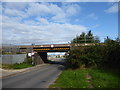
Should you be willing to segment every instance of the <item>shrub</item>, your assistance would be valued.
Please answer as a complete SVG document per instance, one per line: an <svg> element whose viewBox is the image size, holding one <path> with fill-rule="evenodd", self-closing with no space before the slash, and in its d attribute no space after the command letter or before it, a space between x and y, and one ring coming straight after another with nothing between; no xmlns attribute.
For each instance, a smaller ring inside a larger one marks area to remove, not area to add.
<svg viewBox="0 0 120 90"><path fill-rule="evenodd" d="M120 65L120 42L115 41L111 40L109 40L105 42L104 45L99 45L99 44L94 46L84 47L74 47L70 50L69 54L70 55L66 57L67 66L73 68L78 68L82 66L83 65L85 65L85 67L103 67L108 68L119 69Z"/></svg>

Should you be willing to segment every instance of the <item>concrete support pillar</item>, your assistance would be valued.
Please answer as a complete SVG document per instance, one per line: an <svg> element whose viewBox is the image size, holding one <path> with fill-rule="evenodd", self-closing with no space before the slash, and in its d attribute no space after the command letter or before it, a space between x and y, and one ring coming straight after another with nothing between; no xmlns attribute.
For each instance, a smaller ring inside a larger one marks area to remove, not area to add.
<svg viewBox="0 0 120 90"><path fill-rule="evenodd" d="M43 61L45 62L43 63L48 63L47 56L47 52L38 52L38 53Z"/></svg>
<svg viewBox="0 0 120 90"><path fill-rule="evenodd" d="M44 62L41 58L39 54L37 53L35 53L33 59L33 63L34 65L43 64Z"/></svg>

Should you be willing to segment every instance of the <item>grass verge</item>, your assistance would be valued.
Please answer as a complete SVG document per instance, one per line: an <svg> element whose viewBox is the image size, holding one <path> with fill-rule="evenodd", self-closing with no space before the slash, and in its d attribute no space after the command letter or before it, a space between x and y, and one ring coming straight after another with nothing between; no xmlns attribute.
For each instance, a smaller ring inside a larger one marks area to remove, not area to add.
<svg viewBox="0 0 120 90"><path fill-rule="evenodd" d="M34 66L33 65L22 63L20 64L2 64L2 68L5 69L21 69L26 68Z"/></svg>
<svg viewBox="0 0 120 90"><path fill-rule="evenodd" d="M58 87L63 88L89 88L90 86L90 84L86 82L86 76L85 78L87 71L85 70L64 70L57 80L56 79L55 84L54 84L49 87L53 87L58 88Z"/></svg>
<svg viewBox="0 0 120 90"><path fill-rule="evenodd" d="M98 69L90 69L89 72L90 76L91 74L92 79L91 80L91 84L96 88L120 88L120 75L119 77L120 73L119 72L115 72L106 70Z"/></svg>
<svg viewBox="0 0 120 90"><path fill-rule="evenodd" d="M119 85L120 78L118 73L111 72L106 70L96 69L81 69L79 70L64 70L57 80L56 80L54 84L49 87L54 88L52 87L57 88L91 88L92 85L92 88L120 88L120 83ZM86 76L88 73L91 77L89 81L90 82L87 82L87 78Z"/></svg>

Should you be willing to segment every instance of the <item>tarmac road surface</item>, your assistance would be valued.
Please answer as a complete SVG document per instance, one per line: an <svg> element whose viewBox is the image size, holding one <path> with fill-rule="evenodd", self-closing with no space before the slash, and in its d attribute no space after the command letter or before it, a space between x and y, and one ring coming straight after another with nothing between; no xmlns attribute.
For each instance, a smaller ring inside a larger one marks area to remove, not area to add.
<svg viewBox="0 0 120 90"><path fill-rule="evenodd" d="M13 76L3 78L2 81L2 88L48 88L50 84L51 84L55 81L58 76L62 71L64 68L64 66L62 65L56 64L52 64L50 65L39 67L36 69L32 70L28 72L21 73Z"/></svg>

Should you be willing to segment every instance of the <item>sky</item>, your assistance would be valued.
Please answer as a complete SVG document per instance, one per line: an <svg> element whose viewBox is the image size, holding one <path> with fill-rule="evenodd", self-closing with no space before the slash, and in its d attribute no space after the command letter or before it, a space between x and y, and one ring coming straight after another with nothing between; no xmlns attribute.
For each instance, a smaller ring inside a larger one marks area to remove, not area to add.
<svg viewBox="0 0 120 90"><path fill-rule="evenodd" d="M108 36L113 39L117 38L118 34L118 3L110 2L25 2L2 2L4 3L0 3L0 10L2 10L2 13L0 13L0 16L2 16L2 35L3 43L8 44L29 44L33 43L37 45L38 44L58 44L67 43L69 42L78 35L79 35L83 32L87 32L91 29L94 35L99 37L101 41Z"/></svg>

